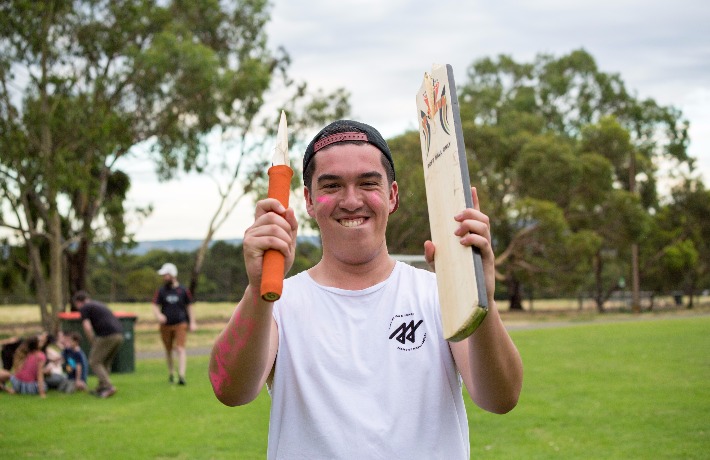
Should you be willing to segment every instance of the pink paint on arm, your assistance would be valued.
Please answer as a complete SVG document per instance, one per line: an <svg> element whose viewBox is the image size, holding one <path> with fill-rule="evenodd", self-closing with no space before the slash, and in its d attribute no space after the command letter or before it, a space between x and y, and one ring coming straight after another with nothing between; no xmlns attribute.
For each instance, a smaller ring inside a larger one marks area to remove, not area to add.
<svg viewBox="0 0 710 460"><path fill-rule="evenodd" d="M210 366L209 377L216 394L221 395L225 386L231 384L233 380L227 369L226 361L228 357L234 353L242 350L252 335L255 327L255 323L252 319L242 318L240 313L236 312L232 327L228 328L225 332L225 336L215 344L216 350L212 366ZM241 328L243 331L241 334L236 330Z"/></svg>
<svg viewBox="0 0 710 460"><path fill-rule="evenodd" d="M215 394L219 396L223 394L224 386L231 384L232 380L226 369L224 361L224 356L218 352L214 357L213 363L210 367L209 374L210 381L213 387Z"/></svg>

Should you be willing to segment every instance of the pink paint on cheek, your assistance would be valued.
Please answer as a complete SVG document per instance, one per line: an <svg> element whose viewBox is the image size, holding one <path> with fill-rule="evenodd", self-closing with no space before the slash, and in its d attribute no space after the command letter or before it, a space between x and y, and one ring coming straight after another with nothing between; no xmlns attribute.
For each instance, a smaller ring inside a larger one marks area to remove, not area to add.
<svg viewBox="0 0 710 460"><path fill-rule="evenodd" d="M372 193L368 193L367 198L368 202L369 202L371 207L375 208L379 207L383 205L383 201L382 197L379 193L375 192L370 192Z"/></svg>
<svg viewBox="0 0 710 460"><path fill-rule="evenodd" d="M331 201L331 198L327 196L319 196L321 197L317 197L316 201L321 204L328 203Z"/></svg>

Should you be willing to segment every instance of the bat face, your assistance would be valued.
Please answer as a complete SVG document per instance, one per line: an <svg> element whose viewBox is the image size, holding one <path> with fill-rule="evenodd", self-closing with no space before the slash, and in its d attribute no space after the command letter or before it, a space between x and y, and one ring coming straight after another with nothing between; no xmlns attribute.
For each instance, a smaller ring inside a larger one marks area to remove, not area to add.
<svg viewBox="0 0 710 460"><path fill-rule="evenodd" d="M424 80L416 98L420 122L420 137L432 241L436 247L435 262L443 329L447 340L456 341L464 339L471 334L484 318L487 311L487 300L481 260L477 249L462 246L454 233L458 225L452 217L467 207L473 207L468 169L452 70L450 66L435 66L430 74L425 74Z"/></svg>

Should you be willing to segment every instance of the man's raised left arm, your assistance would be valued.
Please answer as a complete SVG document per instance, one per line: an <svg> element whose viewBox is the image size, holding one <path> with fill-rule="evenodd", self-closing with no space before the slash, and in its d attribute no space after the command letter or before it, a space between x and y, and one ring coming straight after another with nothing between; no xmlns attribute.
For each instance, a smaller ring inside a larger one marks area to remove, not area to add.
<svg viewBox="0 0 710 460"><path fill-rule="evenodd" d="M488 304L488 314L471 336L459 342L450 342L450 346L457 368L472 399L480 408L495 413L506 413L513 409L517 404L522 387L523 375L523 367L520 355L502 322L494 300L495 280L495 259L491 243L490 222L488 216L481 212L476 190L472 187L472 194L474 207L466 209L454 217L460 224L456 233L463 245L477 247L480 251L483 264ZM425 255L428 262L434 262L434 244L428 240L425 244Z"/></svg>

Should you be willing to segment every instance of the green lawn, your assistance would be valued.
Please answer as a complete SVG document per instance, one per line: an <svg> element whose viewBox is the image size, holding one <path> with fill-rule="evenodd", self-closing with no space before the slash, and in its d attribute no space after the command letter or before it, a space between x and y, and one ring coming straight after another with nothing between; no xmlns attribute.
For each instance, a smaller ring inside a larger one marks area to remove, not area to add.
<svg viewBox="0 0 710 460"><path fill-rule="evenodd" d="M551 458L574 459L708 459L710 444L710 317L582 325L554 329L519 331L512 334L523 357L525 368L524 388L518 407L508 415L497 416L474 409L469 411L473 458L520 459Z"/></svg>
<svg viewBox="0 0 710 460"><path fill-rule="evenodd" d="M468 402L473 458L510 459L650 459L707 458L710 451L710 333L710 317L625 322L616 324L591 324L554 328L515 331L511 333L523 356L525 367L525 385L519 405L511 414L500 416L485 413ZM0 450L3 458L169 458L174 459L265 458L269 399L264 393L250 406L228 409L215 400L207 379L207 357L190 357L187 387L170 386L162 360L138 360L135 373L113 375L119 391L112 399L100 400L86 394L67 395L52 393L45 399L0 393Z"/></svg>

